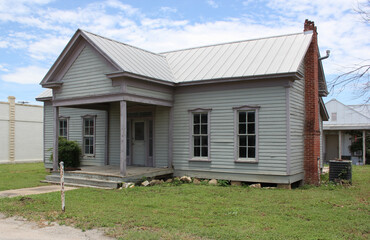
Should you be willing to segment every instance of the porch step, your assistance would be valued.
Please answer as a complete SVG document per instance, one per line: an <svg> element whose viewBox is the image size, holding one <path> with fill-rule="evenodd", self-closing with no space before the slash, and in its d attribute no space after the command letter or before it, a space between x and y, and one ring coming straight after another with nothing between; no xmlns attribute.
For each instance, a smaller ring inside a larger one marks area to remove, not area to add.
<svg viewBox="0 0 370 240"><path fill-rule="evenodd" d="M122 182L123 181L119 181L103 180L90 178L86 177L81 177L64 175L64 181L66 185L70 185L74 184L75 185L79 185L97 187L113 189L119 188L121 186ZM49 181L55 183L60 183L60 175L54 174L50 175L46 175L46 181Z"/></svg>
<svg viewBox="0 0 370 240"><path fill-rule="evenodd" d="M87 185L81 184L65 183L65 186L76 187L87 187L101 189L111 189L113 188L102 187ZM56 182L57 181L42 180L39 182L43 183L47 183L55 185L60 185L60 181Z"/></svg>

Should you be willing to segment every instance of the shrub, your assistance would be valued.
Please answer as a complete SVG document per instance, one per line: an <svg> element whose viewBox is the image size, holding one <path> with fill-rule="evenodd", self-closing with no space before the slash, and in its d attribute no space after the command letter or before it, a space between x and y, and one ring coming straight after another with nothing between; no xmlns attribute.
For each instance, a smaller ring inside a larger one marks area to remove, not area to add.
<svg viewBox="0 0 370 240"><path fill-rule="evenodd" d="M80 159L82 151L79 145L76 141L71 141L66 139L62 137L59 137L58 144L58 162L59 164L62 160L64 162L64 166L67 168L75 168L80 166ZM53 154L51 154L50 158L51 162L53 158Z"/></svg>

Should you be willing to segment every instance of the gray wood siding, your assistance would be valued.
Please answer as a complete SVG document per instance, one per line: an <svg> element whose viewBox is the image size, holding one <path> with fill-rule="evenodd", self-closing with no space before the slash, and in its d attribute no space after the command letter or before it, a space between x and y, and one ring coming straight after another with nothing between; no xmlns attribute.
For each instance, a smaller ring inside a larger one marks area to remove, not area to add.
<svg viewBox="0 0 370 240"><path fill-rule="evenodd" d="M149 90L131 86L127 86L127 92L133 94L141 96L157 98L167 100L172 101L172 95L173 94L156 91Z"/></svg>
<svg viewBox="0 0 370 240"><path fill-rule="evenodd" d="M119 165L120 163L120 103L118 102L113 102L115 103L110 103L109 124L109 164L112 165Z"/></svg>
<svg viewBox="0 0 370 240"><path fill-rule="evenodd" d="M55 95L56 99L61 99L77 97L99 95L103 94L116 93L120 91L120 87L112 87L112 81L104 75L114 71L114 68L109 65L92 47L87 44L70 68L62 78L63 84L60 90Z"/></svg>
<svg viewBox="0 0 370 240"><path fill-rule="evenodd" d="M154 124L155 124L154 129L154 145L155 163L156 167L164 167L168 166L168 136L169 114L169 109L170 108L157 106L156 108Z"/></svg>
<svg viewBox="0 0 370 240"><path fill-rule="evenodd" d="M304 79L299 80L295 80L290 90L290 117L291 139L291 174L303 172L304 150L304 120L305 116L304 107L305 107L304 100Z"/></svg>
<svg viewBox="0 0 370 240"><path fill-rule="evenodd" d="M81 163L83 165L92 165L99 166L104 165L105 151L105 133L106 115L105 111L92 110L72 108L67 108L61 107L58 115L65 117L70 117L68 122L69 126L69 130L68 134L69 140L77 141L82 148L83 140L82 131L83 121L82 116L89 114L92 115L96 115L95 146L95 157L83 157ZM52 167L52 163L49 159L52 151L47 150L53 147L53 109L50 103L45 103L44 111L45 115L45 120L44 125L45 129L44 148L44 157L45 165L48 169Z"/></svg>
<svg viewBox="0 0 370 240"><path fill-rule="evenodd" d="M44 102L44 152L44 163L46 168L52 168L53 166L52 161L50 161L50 157L51 153L52 153L51 148L53 148L53 108L51 102Z"/></svg>
<svg viewBox="0 0 370 240"><path fill-rule="evenodd" d="M174 120L174 143L173 162L176 170L184 170L220 172L225 173L224 177L227 178L229 173L271 174L282 175L286 175L286 124L285 87L267 87L265 88L241 89L236 90L214 91L195 93L185 93L175 95ZM238 107L245 105L260 105L259 114L259 163L234 163L234 112L233 107ZM211 162L189 162L189 115L188 110L196 108L212 108L210 115L210 143L211 147L210 156Z"/></svg>

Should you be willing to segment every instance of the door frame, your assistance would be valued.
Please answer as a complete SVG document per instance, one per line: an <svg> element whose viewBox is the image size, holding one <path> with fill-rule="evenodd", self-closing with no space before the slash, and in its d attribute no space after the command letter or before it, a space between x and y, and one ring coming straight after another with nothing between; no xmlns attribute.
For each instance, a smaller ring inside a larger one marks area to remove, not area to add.
<svg viewBox="0 0 370 240"><path fill-rule="evenodd" d="M132 114L146 112L151 112L151 116L139 117L127 117L127 127L128 131L127 138L129 139L128 144L129 152L128 150L127 161L127 165L129 166L133 165L133 141L134 121L144 121L144 127L145 135L144 133L145 153L145 167L154 167L155 165L155 134L154 136L155 130L155 124L154 120L155 118L154 114L155 112L153 107L148 107L142 108L134 108L129 110L129 116L130 112ZM149 156L149 122L152 121L152 156Z"/></svg>

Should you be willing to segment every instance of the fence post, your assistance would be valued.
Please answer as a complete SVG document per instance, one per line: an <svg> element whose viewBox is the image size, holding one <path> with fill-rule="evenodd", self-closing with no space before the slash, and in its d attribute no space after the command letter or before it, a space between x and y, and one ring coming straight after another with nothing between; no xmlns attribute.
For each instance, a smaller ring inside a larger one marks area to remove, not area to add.
<svg viewBox="0 0 370 240"><path fill-rule="evenodd" d="M61 196L62 208L62 212L65 212L65 202L64 185L64 163L62 160L60 163L60 178L61 192Z"/></svg>

